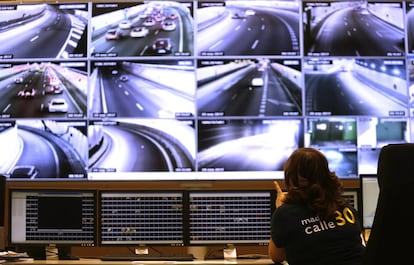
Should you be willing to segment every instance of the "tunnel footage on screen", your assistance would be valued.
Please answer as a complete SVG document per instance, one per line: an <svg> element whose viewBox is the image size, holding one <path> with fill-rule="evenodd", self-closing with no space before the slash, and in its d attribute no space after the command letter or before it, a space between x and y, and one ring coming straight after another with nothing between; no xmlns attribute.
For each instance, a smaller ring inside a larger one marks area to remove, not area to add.
<svg viewBox="0 0 414 265"><path fill-rule="evenodd" d="M357 178L363 174L375 174L379 149L386 144L408 142L413 139L413 61L414 47L412 22L413 2L351 1L230 1L134 1L110 2L88 1L32 4L1 4L0 61L0 143L6 151L0 157L0 172L12 180L24 179L101 180L274 179L283 177L282 166L288 155L298 147L309 146L320 149L327 157L333 170L342 178Z"/></svg>

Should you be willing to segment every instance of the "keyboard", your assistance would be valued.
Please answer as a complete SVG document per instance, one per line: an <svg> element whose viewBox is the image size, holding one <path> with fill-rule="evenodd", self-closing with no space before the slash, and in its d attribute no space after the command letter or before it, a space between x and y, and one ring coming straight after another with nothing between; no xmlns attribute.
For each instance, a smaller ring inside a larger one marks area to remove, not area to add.
<svg viewBox="0 0 414 265"><path fill-rule="evenodd" d="M196 258L192 255L194 254L186 253L184 253L179 254L170 254L148 255L105 255L100 257L100 260L105 261L192 261Z"/></svg>

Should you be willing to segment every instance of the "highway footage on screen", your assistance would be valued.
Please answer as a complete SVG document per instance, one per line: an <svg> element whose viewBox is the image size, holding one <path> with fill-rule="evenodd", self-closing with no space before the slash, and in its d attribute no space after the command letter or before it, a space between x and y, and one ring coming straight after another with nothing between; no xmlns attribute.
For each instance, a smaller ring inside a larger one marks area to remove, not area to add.
<svg viewBox="0 0 414 265"><path fill-rule="evenodd" d="M298 147L316 147L326 155L332 168L341 178L358 178L362 175L375 173L379 151L385 144L411 142L414 138L414 76L413 3L404 1L331 1L327 0L205 1L89 1L0 4L0 142L7 150L0 158L0 172L12 180L152 180L283 179L283 164L290 153Z"/></svg>

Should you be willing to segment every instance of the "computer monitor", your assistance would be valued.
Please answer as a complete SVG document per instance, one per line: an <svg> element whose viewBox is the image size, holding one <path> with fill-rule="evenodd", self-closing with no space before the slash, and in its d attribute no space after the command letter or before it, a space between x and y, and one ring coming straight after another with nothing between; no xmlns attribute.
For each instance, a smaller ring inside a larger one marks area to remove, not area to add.
<svg viewBox="0 0 414 265"><path fill-rule="evenodd" d="M267 245L270 237L270 230L271 216L275 206L274 204L276 193L272 191L252 191L189 191L189 245L227 245L231 244L235 246L240 244L263 245Z"/></svg>
<svg viewBox="0 0 414 265"><path fill-rule="evenodd" d="M361 204L362 209L360 211L362 218L362 227L365 229L371 229L375 215L377 204L379 192L378 180L376 175L360 175L360 183L362 203Z"/></svg>
<svg viewBox="0 0 414 265"><path fill-rule="evenodd" d="M359 198L359 194L357 190L358 189L345 189L342 194L342 197L346 200L347 200L350 205L358 211L359 209L359 204L360 200Z"/></svg>
<svg viewBox="0 0 414 265"><path fill-rule="evenodd" d="M104 246L125 245L141 246L144 248L154 245L184 246L183 217L183 193L179 191L100 191L100 226L99 230L100 236L100 245Z"/></svg>
<svg viewBox="0 0 414 265"><path fill-rule="evenodd" d="M9 193L10 197L9 215L10 243L13 246L20 247L25 250L34 247L39 247L43 248L54 244L58 249L59 258L63 259L70 256L70 246L95 246L96 236L95 222L96 218L95 213L96 203L95 191L65 190L21 189L11 189Z"/></svg>

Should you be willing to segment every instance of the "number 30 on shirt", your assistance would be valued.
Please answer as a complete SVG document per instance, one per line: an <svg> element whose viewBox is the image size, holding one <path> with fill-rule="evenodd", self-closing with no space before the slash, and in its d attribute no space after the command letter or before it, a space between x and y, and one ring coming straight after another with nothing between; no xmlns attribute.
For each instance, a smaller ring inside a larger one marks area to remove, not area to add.
<svg viewBox="0 0 414 265"><path fill-rule="evenodd" d="M335 216L336 222L336 224L339 226L343 226L347 223L354 224L356 221L355 215L354 214L350 208L346 207L342 210L342 212L337 210L335 213L336 213L336 218Z"/></svg>

